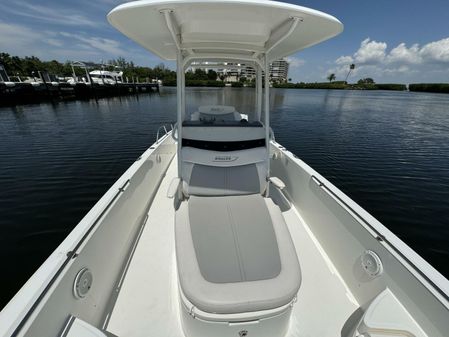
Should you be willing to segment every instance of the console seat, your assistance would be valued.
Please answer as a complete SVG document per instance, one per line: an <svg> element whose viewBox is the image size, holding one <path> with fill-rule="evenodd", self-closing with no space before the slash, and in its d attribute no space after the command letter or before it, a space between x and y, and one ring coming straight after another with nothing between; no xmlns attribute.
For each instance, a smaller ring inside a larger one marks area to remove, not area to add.
<svg viewBox="0 0 449 337"><path fill-rule="evenodd" d="M298 291L301 281L300 269L295 249L285 222L279 208L270 199L258 194L250 195L224 196L191 196L188 201L183 202L176 213L176 254L180 287L185 297L197 308L205 312L221 314L232 314L268 310L280 307L293 301Z"/></svg>
<svg viewBox="0 0 449 337"><path fill-rule="evenodd" d="M254 336L265 337L284 336L288 330L292 307L301 283L301 274L295 247L280 209L267 197L268 155L265 143L265 130L262 124L245 123L245 127L232 124L226 126L202 125L184 127L180 156L181 162L180 179L174 181L180 202L175 214L175 241L178 281L180 297L182 326L187 337L208 336L213 335L217 337ZM175 195L170 188L170 197Z"/></svg>

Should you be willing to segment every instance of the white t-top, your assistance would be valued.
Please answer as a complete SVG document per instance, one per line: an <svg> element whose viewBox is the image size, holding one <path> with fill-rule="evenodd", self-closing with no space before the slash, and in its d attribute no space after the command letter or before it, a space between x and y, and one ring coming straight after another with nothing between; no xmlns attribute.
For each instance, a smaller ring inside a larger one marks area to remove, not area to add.
<svg viewBox="0 0 449 337"><path fill-rule="evenodd" d="M235 59L252 57L256 58L261 54L266 54L269 62L289 55L339 34L343 29L342 23L333 16L308 8L276 1L236 0L213 1L209 0L164 0L143 0L119 5L108 14L108 20L115 28L153 53L166 60L175 60L178 46L185 55L199 56L204 55L209 60L212 56ZM172 29L171 33L166 16L169 12Z"/></svg>

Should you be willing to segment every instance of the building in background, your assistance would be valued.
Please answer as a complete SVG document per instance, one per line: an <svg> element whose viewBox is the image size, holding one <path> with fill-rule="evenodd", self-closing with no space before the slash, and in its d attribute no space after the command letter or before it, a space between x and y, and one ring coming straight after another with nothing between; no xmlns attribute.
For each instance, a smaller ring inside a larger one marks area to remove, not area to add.
<svg viewBox="0 0 449 337"><path fill-rule="evenodd" d="M225 82L231 82L229 83L239 82L242 75L242 70L244 67L244 65L239 63L231 63L227 62L222 65L223 68L217 69L218 78Z"/></svg>
<svg viewBox="0 0 449 337"><path fill-rule="evenodd" d="M240 63L224 62L208 62L196 61L191 64L187 71L193 71L193 72L197 69L203 69L206 73L210 70L214 70L217 74L217 79L222 81L231 83L235 82L239 82L242 77L246 77L246 66Z"/></svg>
<svg viewBox="0 0 449 337"><path fill-rule="evenodd" d="M256 76L256 72L254 68L253 67L244 65L244 66L242 69L242 74L241 76L245 78L248 82L255 80Z"/></svg>
<svg viewBox="0 0 449 337"><path fill-rule="evenodd" d="M241 63L234 63L226 62L222 63L216 62L197 62L192 63L188 70L195 71L195 69L203 69L206 73L210 70L216 71L217 75L217 80L221 80L229 83L238 82L244 79L247 82L255 81L256 76L256 72L254 68L248 65ZM288 72L289 64L285 59L281 59L272 62L270 65L270 82L273 83L275 82L280 83L287 82L288 78Z"/></svg>
<svg viewBox="0 0 449 337"><path fill-rule="evenodd" d="M285 59L278 59L280 60L273 61L270 65L270 82L272 83L276 82L278 83L282 83L287 82L288 78L288 74L289 64Z"/></svg>

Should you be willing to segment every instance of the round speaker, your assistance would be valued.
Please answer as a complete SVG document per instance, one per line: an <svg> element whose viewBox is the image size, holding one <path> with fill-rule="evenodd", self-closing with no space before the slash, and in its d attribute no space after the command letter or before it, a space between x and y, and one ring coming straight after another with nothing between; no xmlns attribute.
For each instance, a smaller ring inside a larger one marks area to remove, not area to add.
<svg viewBox="0 0 449 337"><path fill-rule="evenodd" d="M374 252L370 250L366 250L361 257L361 263L362 267L368 275L372 278L376 277L382 274L383 270L383 267L382 262L378 255Z"/></svg>
<svg viewBox="0 0 449 337"><path fill-rule="evenodd" d="M92 285L93 279L93 275L89 269L85 267L80 270L77 274L75 278L73 292L74 290L74 296L79 299L79 298L83 298L86 296L90 289Z"/></svg>

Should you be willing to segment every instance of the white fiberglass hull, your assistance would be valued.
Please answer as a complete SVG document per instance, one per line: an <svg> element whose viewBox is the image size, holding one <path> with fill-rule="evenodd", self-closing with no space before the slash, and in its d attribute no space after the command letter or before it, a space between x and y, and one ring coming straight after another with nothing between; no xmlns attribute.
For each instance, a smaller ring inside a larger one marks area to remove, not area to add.
<svg viewBox="0 0 449 337"><path fill-rule="evenodd" d="M72 315L99 331L106 330L118 336L183 336L174 250L173 233L174 213L173 200L166 196L171 181L177 174L175 156L176 142L168 134L144 153L109 190L2 311L0 317L0 336L59 336ZM353 336L357 331L375 329L363 315L367 312L374 316L386 305L396 308L390 316L396 320L396 328L386 321L378 326L391 335L403 328L409 333L395 335L445 337L449 328L448 281L386 228L319 174L280 145L272 142L271 173L286 183L283 195L275 197L284 217L297 250L304 280L292 310L287 336ZM92 275L92 282L84 297L76 296L75 280L79 272L86 267ZM363 259L368 251L374 252L382 265L379 275L372 275L364 269ZM205 333L215 335L219 327L210 326Z"/></svg>

